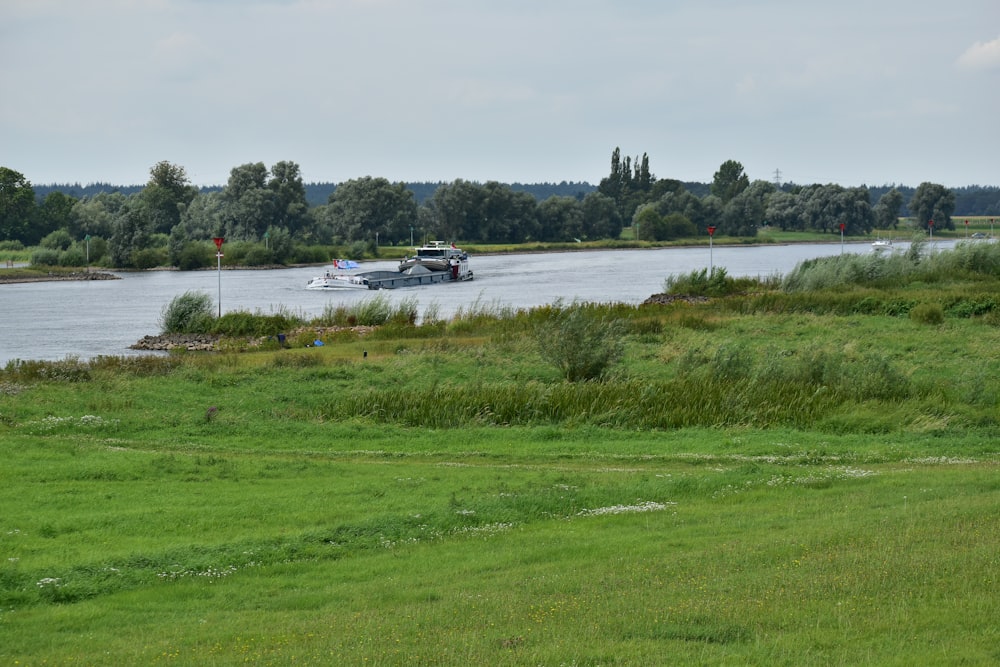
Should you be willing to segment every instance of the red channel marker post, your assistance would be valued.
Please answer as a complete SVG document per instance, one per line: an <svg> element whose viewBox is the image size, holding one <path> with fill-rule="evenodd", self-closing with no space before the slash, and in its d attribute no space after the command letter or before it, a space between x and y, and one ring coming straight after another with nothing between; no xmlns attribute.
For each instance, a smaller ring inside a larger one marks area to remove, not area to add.
<svg viewBox="0 0 1000 667"><path fill-rule="evenodd" d="M224 237L213 237L213 240L217 248L218 283L218 311L220 319L222 315L221 306L221 261L223 254L221 249L224 241Z"/></svg>
<svg viewBox="0 0 1000 667"><path fill-rule="evenodd" d="M713 275L714 270L713 265L713 243L714 233L717 227L713 226L708 226L707 230L710 237L710 257L709 278Z"/></svg>

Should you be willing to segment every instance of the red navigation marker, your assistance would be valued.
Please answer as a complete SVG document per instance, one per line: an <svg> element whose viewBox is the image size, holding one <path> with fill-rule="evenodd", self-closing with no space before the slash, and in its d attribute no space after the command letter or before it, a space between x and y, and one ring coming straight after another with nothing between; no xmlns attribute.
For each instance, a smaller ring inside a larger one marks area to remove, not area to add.
<svg viewBox="0 0 1000 667"><path fill-rule="evenodd" d="M716 227L714 226L709 226L708 225L707 230L710 236L714 236L714 231L715 233Z"/></svg>

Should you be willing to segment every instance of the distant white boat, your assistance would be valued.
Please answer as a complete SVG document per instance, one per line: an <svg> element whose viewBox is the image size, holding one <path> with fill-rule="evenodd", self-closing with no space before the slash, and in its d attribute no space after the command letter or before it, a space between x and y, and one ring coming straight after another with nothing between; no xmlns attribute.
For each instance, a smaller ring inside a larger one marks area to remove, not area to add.
<svg viewBox="0 0 1000 667"><path fill-rule="evenodd" d="M892 250L893 244L891 239L887 239L877 238L872 244L873 251L879 253L888 250Z"/></svg>
<svg viewBox="0 0 1000 667"><path fill-rule="evenodd" d="M350 260L333 260L333 271L328 270L321 276L313 277L306 285L306 289L369 289L368 281L364 275L350 272L360 268L357 262Z"/></svg>

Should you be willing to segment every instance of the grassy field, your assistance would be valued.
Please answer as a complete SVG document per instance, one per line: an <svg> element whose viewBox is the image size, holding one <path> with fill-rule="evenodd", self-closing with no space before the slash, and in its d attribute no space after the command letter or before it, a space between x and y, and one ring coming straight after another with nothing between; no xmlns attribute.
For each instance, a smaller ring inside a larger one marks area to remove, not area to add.
<svg viewBox="0 0 1000 667"><path fill-rule="evenodd" d="M323 347L225 354L11 363L0 374L0 660L4 664L326 665L995 664L1000 660L1000 456L1000 342L994 277L934 281L926 273L905 286L800 292L778 289L658 306L566 306L596 322L615 322L623 352L598 380L568 382L541 342L558 320L559 307L514 313L471 312L424 326L389 325L366 336L334 333Z"/></svg>

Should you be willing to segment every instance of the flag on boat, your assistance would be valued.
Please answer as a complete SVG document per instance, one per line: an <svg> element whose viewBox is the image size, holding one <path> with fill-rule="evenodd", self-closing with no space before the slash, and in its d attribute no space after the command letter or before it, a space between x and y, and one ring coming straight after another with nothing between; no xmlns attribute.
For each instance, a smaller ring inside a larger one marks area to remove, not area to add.
<svg viewBox="0 0 1000 667"><path fill-rule="evenodd" d="M333 264L336 269L344 270L355 269L359 268L359 264L352 260L346 260L334 259Z"/></svg>

